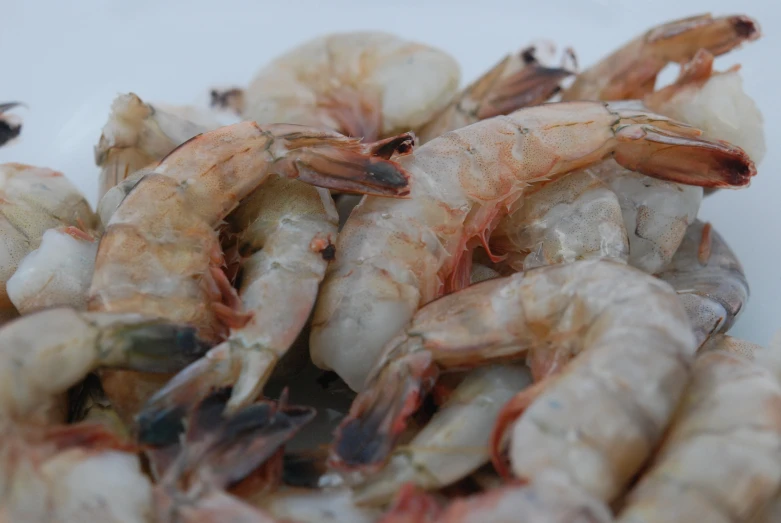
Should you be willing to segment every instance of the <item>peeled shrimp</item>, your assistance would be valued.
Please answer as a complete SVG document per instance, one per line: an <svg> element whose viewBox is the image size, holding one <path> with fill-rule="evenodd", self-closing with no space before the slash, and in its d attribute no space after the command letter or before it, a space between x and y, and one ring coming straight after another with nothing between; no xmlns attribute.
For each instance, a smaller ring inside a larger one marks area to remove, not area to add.
<svg viewBox="0 0 781 523"><path fill-rule="evenodd" d="M541 184L537 190L524 197L518 209L504 218L490 238L490 247L493 253L507 256L503 263L514 271L522 271L537 267L596 257L606 257L626 261L629 256L629 243L618 198L599 177L595 176L590 169L584 169L547 184Z"/></svg>
<svg viewBox="0 0 781 523"><path fill-rule="evenodd" d="M527 369L516 366L495 365L473 370L461 382L422 430L403 448L397 449L384 470L363 479L354 489L356 502L360 504L383 504L389 501L404 483L411 482L424 489L438 489L462 479L489 461L489 432L485 428L493 426L503 405L531 382Z"/></svg>
<svg viewBox="0 0 781 523"><path fill-rule="evenodd" d="M480 494L454 500L445 509L438 509L434 500L426 500L425 495L410 493L408 489L400 491L398 500L380 523L477 523L481 522L502 523L528 522L543 523L612 523L613 519L607 506L553 474L545 478L521 485L513 484L496 488Z"/></svg>
<svg viewBox="0 0 781 523"><path fill-rule="evenodd" d="M699 520L711 523L746 521L772 499L781 486L781 420L777 410L781 402L781 383L779 379L779 368L763 363L763 350L757 351L754 362L735 353L711 348L696 358L692 379L669 431L651 466L627 497L617 520L622 523L681 523Z"/></svg>
<svg viewBox="0 0 781 523"><path fill-rule="evenodd" d="M112 104L109 119L103 128L99 142L95 149L95 162L101 168L98 199L102 198L107 191L134 173L157 162L182 143L207 130L214 129L221 126L217 120L204 119L198 124L165 110L144 102L133 92L116 97Z"/></svg>
<svg viewBox="0 0 781 523"><path fill-rule="evenodd" d="M17 312L8 295L7 283L25 256L39 246L45 230L62 226L72 226L88 230L94 229L97 225L97 220L88 203L77 189L60 173L49 169L20 164L9 163L0 165L0 237L2 241L0 245L0 323L16 316Z"/></svg>
<svg viewBox="0 0 781 523"><path fill-rule="evenodd" d="M52 307L70 307L80 310L87 309L87 293L92 279L98 242L93 236L73 226L48 229L41 238L39 247L23 258L13 276L7 282L8 297L19 312L25 314Z"/></svg>
<svg viewBox="0 0 781 523"><path fill-rule="evenodd" d="M749 289L747 280L740 262L721 236L708 224L697 220L686 230L686 235L670 265L656 275L676 289L693 326L698 346L714 334L727 332L738 318L749 296Z"/></svg>
<svg viewBox="0 0 781 523"><path fill-rule="evenodd" d="M6 113L12 109L21 105L19 102L9 102L5 103L0 103L0 147L12 141L21 134L22 124L15 118L11 115Z"/></svg>
<svg viewBox="0 0 781 523"><path fill-rule="evenodd" d="M372 144L363 144L333 132L285 124L260 127L247 121L199 135L176 149L152 169L147 169L113 214L100 241L88 303L90 311L135 312L194 325L204 339L217 342L227 334L227 327L242 327L249 319L222 269L223 258L216 227L239 203L273 174L296 178L322 186L399 196L407 193L407 175L397 164L386 159L399 150L408 150L412 138L408 135ZM162 384L159 379L146 382L139 376L113 373L103 377L104 386L117 411L125 418L138 411L143 401Z"/></svg>
<svg viewBox="0 0 781 523"><path fill-rule="evenodd" d="M284 487L258 500L251 500L252 504L260 508L282 522L311 523L373 523L377 521L381 514L379 510L375 508L357 506L349 489L343 488L321 489L307 489Z"/></svg>
<svg viewBox="0 0 781 523"><path fill-rule="evenodd" d="M472 251L477 244L485 244L496 224L532 182L555 178L612 156L621 166L656 177L696 185L725 187L746 185L756 170L743 151L724 143L701 138L698 130L641 109L630 103L577 102L548 104L520 110L509 116L492 118L446 134L421 147L399 162L415 176L410 200L400 201L367 197L353 211L337 241L335 262L330 265L316 305L310 342L312 359L318 367L335 370L354 391L362 388L370 368L385 343L410 320L416 309L447 292L467 285Z"/></svg>
<svg viewBox="0 0 781 523"><path fill-rule="evenodd" d="M539 61L537 46L531 45L517 53L508 55L478 79L459 93L446 108L433 117L419 133L420 144L425 143L445 133L494 116L508 114L520 108L540 104L546 101L559 91L561 82L576 71L573 63L565 63L560 67L547 66ZM574 63L572 52L568 51L569 56Z"/></svg>
<svg viewBox="0 0 781 523"><path fill-rule="evenodd" d="M447 105L457 91L460 78L459 66L451 56L430 46L405 40L384 32L347 32L327 35L310 40L283 54L261 70L244 93L241 101L242 115L261 124L281 122L313 126L325 126L347 135L373 141L382 137L420 128ZM222 98L216 92L212 101L219 104ZM227 99L234 102L239 94L235 93Z"/></svg>
<svg viewBox="0 0 781 523"><path fill-rule="evenodd" d="M654 90L657 76L668 63L686 63L702 48L717 56L726 53L747 41L757 40L760 36L759 27L756 21L746 16L733 16L713 18L709 13L669 22L656 27L624 45L592 67L578 74L573 83L562 95L562 101L581 100L624 100L641 98Z"/></svg>
<svg viewBox="0 0 781 523"><path fill-rule="evenodd" d="M227 219L241 258L242 274L239 295L242 307L253 314L245 325L233 328L227 341L213 349L210 353L174 378L155 394L145 406L142 418L157 417L156 412L167 409L177 409L193 402L205 392L216 386L233 386L230 408L235 408L253 400L259 393L279 360L292 345L308 320L327 266L333 257L338 218L329 191L274 175L243 202Z"/></svg>
<svg viewBox="0 0 781 523"><path fill-rule="evenodd" d="M342 421L332 448L331 465L340 469L375 469L384 463L406 420L436 381L440 369L462 368L526 357L537 383L521 392L502 409L491 444L497 445L509 424L528 406L512 430L511 459L514 474L530 481L552 469L601 501L612 501L642 465L662 435L686 383L696 346L691 328L676 294L667 284L622 263L602 258L544 267L480 283L434 301L418 311L409 326L388 343L367 381L368 388L357 396L346 419ZM605 412L609 412L610 424L604 424Z"/></svg>

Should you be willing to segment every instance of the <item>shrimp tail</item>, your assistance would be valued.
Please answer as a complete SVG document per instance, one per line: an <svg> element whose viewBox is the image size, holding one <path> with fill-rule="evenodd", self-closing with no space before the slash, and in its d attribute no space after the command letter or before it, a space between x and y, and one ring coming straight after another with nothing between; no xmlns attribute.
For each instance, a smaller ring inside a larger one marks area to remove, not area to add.
<svg viewBox="0 0 781 523"><path fill-rule="evenodd" d="M354 401L348 414L336 430L335 437L328 463L331 468L348 471L357 469L374 471L384 463L406 426L406 419L417 410L424 398L435 384L439 371L428 351L414 349L398 359L390 359L375 378L370 377L366 382L375 382L372 386L359 394Z"/></svg>
<svg viewBox="0 0 781 523"><path fill-rule="evenodd" d="M477 112L477 117L482 120L496 116L508 114L518 109L543 103L561 90L561 82L575 72L564 68L557 68L547 67L537 63L530 63L519 71L500 80L494 85L483 99Z"/></svg>
<svg viewBox="0 0 781 523"><path fill-rule="evenodd" d="M147 441L154 441L154 445L149 445L147 450L158 477L164 477L163 482L173 483L190 474L207 474L210 485L222 488L235 485L246 478L273 456L288 441L313 419L316 413L313 408L288 405L285 398L286 394L277 402L263 400L248 406L230 415L225 416L225 407L230 397L230 389L226 388L215 391L204 399L189 413L180 412L178 419L171 414L166 421L155 426L145 435Z"/></svg>
<svg viewBox="0 0 781 523"><path fill-rule="evenodd" d="M210 107L225 110L229 110L239 116L240 116L244 113L245 105L245 93L243 89L234 87L222 90L216 89L210 90Z"/></svg>
<svg viewBox="0 0 781 523"><path fill-rule="evenodd" d="M397 163L388 159L394 154L406 154L411 152L415 138L412 133L405 133L380 142L356 145L352 140L337 139L326 141L325 146L311 146L291 151L286 157L275 164L277 172L320 187L355 193L369 194L390 197L406 197L409 193L409 173Z"/></svg>
<svg viewBox="0 0 781 523"><path fill-rule="evenodd" d="M505 478L511 477L507 462L503 455L502 449L504 445L506 434L514 423L551 382L551 377L537 382L533 385L523 390L504 405L499 414L496 422L492 430L489 442L489 449L492 463L498 474Z"/></svg>
<svg viewBox="0 0 781 523"><path fill-rule="evenodd" d="M704 138L699 130L660 116L657 120L650 117L638 118L631 115L629 110L624 109L617 112L621 120L613 127L618 143L613 158L625 168L656 178L677 183L704 187L731 188L748 186L752 177L756 175L756 167L745 151L724 141Z"/></svg>
<svg viewBox="0 0 781 523"><path fill-rule="evenodd" d="M324 106L331 117L338 122L340 131L349 136L359 138L366 142L377 140L382 131L382 115L381 110L382 104L378 96L369 93L357 91L350 87L343 86L332 91L327 99L321 101L320 105Z"/></svg>
<svg viewBox="0 0 781 523"><path fill-rule="evenodd" d="M99 341L103 346L101 350L101 364L106 367L144 372L165 373L178 371L205 354L211 346L197 336L197 330L191 326L171 323L164 320L154 319L143 319L140 321L122 322L117 326L108 330Z"/></svg>
<svg viewBox="0 0 781 523"><path fill-rule="evenodd" d="M679 20L662 26L651 31L646 38L649 43L659 49L660 54L672 53L671 60L680 63L685 62L700 49L704 49L716 56L724 54L738 47L747 41L757 40L761 35L760 28L757 22L748 16L740 15L713 18L709 15L702 15Z"/></svg>
<svg viewBox="0 0 781 523"><path fill-rule="evenodd" d="M6 103L0 103L0 147L18 137L21 133L22 127L21 123L5 117L3 115L8 111L16 107L23 105L19 102L8 102Z"/></svg>
<svg viewBox="0 0 781 523"><path fill-rule="evenodd" d="M204 357L197 360L177 374L148 400L135 419L140 443L152 445L160 445L160 436L167 437L168 430L163 427L173 425L177 431L179 419L216 390L230 386L237 378L240 370L235 359L231 354L228 343L222 343L208 352Z"/></svg>

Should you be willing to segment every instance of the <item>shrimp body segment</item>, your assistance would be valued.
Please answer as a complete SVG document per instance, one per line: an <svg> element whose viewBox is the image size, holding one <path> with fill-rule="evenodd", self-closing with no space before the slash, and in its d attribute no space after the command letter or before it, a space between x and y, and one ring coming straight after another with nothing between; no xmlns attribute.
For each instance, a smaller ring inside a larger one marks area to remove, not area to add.
<svg viewBox="0 0 781 523"><path fill-rule="evenodd" d="M677 296L667 284L625 264L606 258L538 268L508 277L489 280L436 300L418 311L409 326L389 342L367 381L368 387L356 397L348 417L341 423L332 451L331 465L344 470L381 467L404 426L406 417L415 410L434 383L440 369L469 367L527 356L537 383L521 392L502 409L492 439L492 447L500 444L507 428L523 412L512 428L510 456L514 473L522 479L533 480L545 471L555 470L598 499L608 501L617 496L653 450L662 435L687 381L696 346L693 333ZM608 411L612 423L603 423Z"/></svg>
<svg viewBox="0 0 781 523"><path fill-rule="evenodd" d="M399 161L414 177L410 200L391 200L367 197L353 210L337 240L335 261L328 269L315 310L310 340L312 360L320 367L334 370L356 391L363 387L367 373L385 343L411 319L416 309L448 291L459 289L468 284L472 249L479 244L487 245L491 231L532 182L559 177L612 156L620 166L655 177L694 185L728 187L745 186L757 171L743 151L725 143L701 138L700 131L627 103L576 102L545 104L479 122L436 138Z"/></svg>
<svg viewBox="0 0 781 523"><path fill-rule="evenodd" d="M103 128L99 142L95 148L95 163L101 168L98 199L101 199L107 191L121 182L134 173L157 162L182 143L207 130L221 127L218 122L205 121L201 125L144 102L132 92L117 97L112 104L109 119Z"/></svg>
<svg viewBox="0 0 781 523"><path fill-rule="evenodd" d="M740 261L723 239L709 224L696 220L687 230L682 243L669 265L656 275L676 289L690 319L699 345L715 334L727 332L737 320L749 297L749 286Z"/></svg>
<svg viewBox="0 0 781 523"><path fill-rule="evenodd" d="M9 297L6 285L25 256L39 246L45 231L62 226L71 226L87 230L91 230L97 227L97 219L85 198L69 180L59 172L48 169L19 164L10 163L0 165L0 245L0 322L16 316L17 312Z"/></svg>
<svg viewBox="0 0 781 523"><path fill-rule="evenodd" d="M758 506L762 507L772 499L781 485L781 418L778 413L781 405L781 386L776 369L762 364L762 348L754 361L727 350L718 350L718 341L714 347L698 356L693 369L693 377L663 445L656 455L653 465L627 497L618 518L621 523L668 523L700 520L716 523L749 520Z"/></svg>
<svg viewBox="0 0 781 523"><path fill-rule="evenodd" d="M48 230L43 234L39 247L31 252L22 260L13 276L7 281L7 289L9 297L18 311L23 314L54 307L71 307L78 310L85 310L87 306L87 293L92 280L95 258L97 253L98 243L96 238L75 227L69 226Z"/></svg>
<svg viewBox="0 0 781 523"><path fill-rule="evenodd" d="M243 116L262 124L281 122L313 126L326 126L348 135L370 141L401 132L418 129L448 104L458 88L460 77L459 67L455 59L442 51L423 44L407 41L390 34L381 32L350 32L332 34L313 39L283 54L260 71L252 81L243 98Z"/></svg>
<svg viewBox="0 0 781 523"><path fill-rule="evenodd" d="M574 82L562 95L562 100L618 100L639 99L654 91L657 76L668 63L687 64L702 48L716 56L726 53L747 41L757 40L761 35L756 21L746 16L731 16L715 18L708 14L668 22L653 28L629 42L590 68L578 74Z"/></svg>
<svg viewBox="0 0 781 523"><path fill-rule="evenodd" d="M231 211L274 173L323 186L401 197L408 191L406 172L388 158L399 150L409 151L413 137L405 135L370 144L363 144L334 132L286 124L261 127L251 122L244 122L199 135L174 150L153 169L145 170L111 216L99 245L88 301L90 311L135 312L195 326L202 338L214 342L222 341L231 327L240 327L249 320L222 269L223 255L216 228ZM139 410L143 402L162 385L157 379L146 383L138 376L115 374L110 382L104 378L107 393L123 417ZM127 396L127 406L120 406L117 395Z"/></svg>

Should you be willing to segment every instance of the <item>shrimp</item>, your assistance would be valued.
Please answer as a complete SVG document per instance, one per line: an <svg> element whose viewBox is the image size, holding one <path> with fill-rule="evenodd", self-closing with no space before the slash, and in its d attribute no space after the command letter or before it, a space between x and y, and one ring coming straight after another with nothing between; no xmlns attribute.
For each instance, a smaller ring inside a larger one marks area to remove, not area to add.
<svg viewBox="0 0 781 523"><path fill-rule="evenodd" d="M0 247L0 323L14 317L18 314L8 294L7 283L18 267L22 259L30 252L39 246L45 231L61 226L72 226L90 230L97 227L97 219L83 195L61 173L49 169L14 163L0 164L0 236L2 240Z"/></svg>
<svg viewBox="0 0 781 523"><path fill-rule="evenodd" d="M67 390L97 367L109 367L142 370L146 372L171 372L205 354L208 345L197 337L193 327L143 317L137 314L88 313L66 308L54 308L19 318L0 328L0 425L7 420L46 422L63 421L66 413L58 411Z"/></svg>
<svg viewBox="0 0 781 523"><path fill-rule="evenodd" d="M490 238L490 247L493 253L507 256L503 263L514 271L522 271L537 267L596 257L606 257L626 261L629 257L630 247L618 198L599 177L595 176L590 169L584 169L547 184L541 184L538 189L524 198L519 208L504 218Z"/></svg>
<svg viewBox="0 0 781 523"><path fill-rule="evenodd" d="M760 163L765 156L766 148L762 115L753 99L744 91L738 65L723 72L713 72L713 55L702 48L695 55L689 63L683 65L676 81L671 85L645 96L644 104L652 110L702 129L707 136L725 140L744 149L756 164Z"/></svg>
<svg viewBox="0 0 781 523"><path fill-rule="evenodd" d="M233 409L253 400L259 393L280 359L292 345L308 320L328 263L333 257L338 218L331 198L327 191L297 181L276 176L263 183L262 189L252 194L227 219L242 257L242 272L239 296L243 307L253 313L246 325L232 329L228 340L212 350L207 357L200 360L171 380L146 403L140 419L155 418L166 409L178 409L195 401L214 386L234 386L229 408Z"/></svg>
<svg viewBox="0 0 781 523"><path fill-rule="evenodd" d="M502 407L490 444L495 450L508 427L530 402L527 410L514 426L511 444L512 471L521 478L532 480L549 469L565 474L571 482L604 502L614 498L642 465L661 436L684 387L696 347L694 337L682 307L673 290L664 282L615 260L597 259L543 267L477 284L433 302L419 310L410 324L388 343L367 381L370 386L356 397L349 414L339 425L329 461L336 469L374 470L384 463L407 419L433 386L441 369L465 368L526 356L536 382ZM605 425L601 410L610 409L611 424Z"/></svg>
<svg viewBox="0 0 781 523"><path fill-rule="evenodd" d="M470 372L456 388L434 416L406 447L396 451L385 468L377 474L364 479L354 489L356 502L360 504L383 504L389 501L405 482L414 482L417 486L427 489L438 489L464 478L489 461L489 432L484 429L493 425L503 405L531 381L527 370L516 366L495 365L476 369Z"/></svg>
<svg viewBox="0 0 781 523"><path fill-rule="evenodd" d="M522 521L545 523L612 523L613 519L607 506L581 490L552 475L524 485L510 484L476 495L454 500L446 508L438 510L433 500L425 500L426 495L415 494L406 489L401 491L395 505L379 523L405 522L414 523L473 523L487 521L494 523L511 523Z"/></svg>
<svg viewBox="0 0 781 523"><path fill-rule="evenodd" d="M725 143L704 139L696 129L644 110L631 103L574 102L547 104L518 111L509 116L486 120L436 138L399 161L415 178L410 199L402 201L367 197L353 211L337 240L335 261L329 266L314 313L310 341L311 358L318 367L335 370L354 391L362 389L368 371L386 342L410 320L416 309L447 292L468 284L471 250L478 244L485 244L495 226L531 182L554 179L612 156L622 166L654 177L701 186L737 187L746 185L757 170L742 150Z"/></svg>
<svg viewBox="0 0 781 523"><path fill-rule="evenodd" d="M67 523L75 521L97 521L113 523L152 523L152 484L143 471L133 446L115 436L101 425L68 425L50 427L6 426L2 428L0 444L0 521Z"/></svg>
<svg viewBox="0 0 781 523"><path fill-rule="evenodd" d="M132 174L160 160L181 144L201 133L221 126L216 120L204 119L198 124L144 102L133 92L116 97L112 104L109 119L103 128L99 142L95 149L95 162L101 168L98 199L102 198L107 191L124 180Z"/></svg>
<svg viewBox="0 0 781 523"><path fill-rule="evenodd" d="M756 362L744 358L733 352L712 347L698 356L693 366L693 377L667 435L650 468L628 495L618 517L620 523L706 521L715 523L747 520L772 499L781 486L781 419L777 413L781 404L781 384L777 367L762 364L762 348L755 354Z"/></svg>
<svg viewBox="0 0 781 523"><path fill-rule="evenodd" d="M85 310L87 306L87 293L92 279L98 242L94 236L73 226L48 229L41 238L39 247L23 258L14 274L7 282L7 290L10 301L22 315L51 307L70 307L80 310Z"/></svg>
<svg viewBox="0 0 781 523"><path fill-rule="evenodd" d="M128 441L132 438L130 432L111 405L104 392L98 376L94 373L89 373L83 381L72 388L69 393L69 411L67 423L76 423L83 422L91 424L101 424L118 437Z"/></svg>
<svg viewBox="0 0 781 523"><path fill-rule="evenodd" d="M578 74L571 86L562 93L562 101L583 100L617 100L640 99L654 90L657 76L668 63L686 63L702 48L717 56L728 52L746 42L760 38L760 30L756 21L746 16L730 16L713 18L709 13L669 22L649 30L639 37L629 42L590 68Z"/></svg>
<svg viewBox="0 0 781 523"><path fill-rule="evenodd" d="M225 274L220 268L223 258L216 227L235 207L273 174L294 178L326 187L402 197L409 191L406 171L388 158L398 151L408 152L413 138L408 134L371 144L363 144L334 132L286 124L262 126L246 121L199 135L176 149L152 169L146 170L112 215L99 245L87 306L92 311L135 312L194 325L204 339L217 343L225 337L228 327L243 327L249 320ZM120 415L127 419L162 385L161 380L115 372L102 375L105 390Z"/></svg>
<svg viewBox="0 0 781 523"><path fill-rule="evenodd" d="M226 390L218 390L200 402L186 420L180 420L182 414L168 419L167 429L145 439L156 440L158 447L147 451L158 483L154 491L156 520L160 522L213 521L244 521L257 523L277 521L273 516L225 490L230 486L234 490L239 489L243 480L252 481L251 475L267 460L278 453L282 446L315 417L314 409L287 405L284 397L277 403L265 400L245 407L230 415L224 410L230 395ZM183 424L188 428L182 438L172 429L171 424Z"/></svg>
<svg viewBox="0 0 781 523"><path fill-rule="evenodd" d="M656 275L676 289L693 326L698 346L715 334L727 332L737 320L749 296L749 286L740 262L721 236L708 224L697 220L687 229L685 238L672 260L671 264Z"/></svg>
<svg viewBox="0 0 781 523"><path fill-rule="evenodd" d="M571 63L564 62L561 67L549 67L541 63L537 56L537 46L532 45L506 57L457 95L446 108L436 115L420 130L419 137L421 145L445 133L494 116L508 114L523 107L541 104L560 91L562 81L574 73L574 53L569 49L564 58L569 58Z"/></svg>
<svg viewBox="0 0 781 523"><path fill-rule="evenodd" d="M448 104L458 89L460 71L456 60L442 51L423 44L407 41L385 32L348 32L326 35L310 40L283 54L261 70L242 94L235 92L224 98L233 102L241 100L242 115L261 124L281 122L313 126L325 126L347 135L371 141L402 132L419 129ZM213 105L221 105L223 97L218 93L212 95Z"/></svg>
<svg viewBox="0 0 781 523"><path fill-rule="evenodd" d="M22 123L7 112L21 105L19 102L7 102L5 103L0 103L0 147L4 146L16 138L21 134L22 127Z"/></svg>

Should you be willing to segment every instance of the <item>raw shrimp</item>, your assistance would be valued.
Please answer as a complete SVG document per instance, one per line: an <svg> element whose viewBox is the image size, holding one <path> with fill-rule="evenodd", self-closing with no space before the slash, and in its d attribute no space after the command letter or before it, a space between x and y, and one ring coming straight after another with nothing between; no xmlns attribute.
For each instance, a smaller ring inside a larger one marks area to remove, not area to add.
<svg viewBox="0 0 781 523"><path fill-rule="evenodd" d="M656 275L661 279L669 283L678 293L693 326L698 346L714 334L727 332L738 318L749 296L749 286L740 262L721 236L708 224L697 220L687 229L685 237L669 266Z"/></svg>
<svg viewBox="0 0 781 523"><path fill-rule="evenodd" d="M0 103L0 147L10 142L16 138L21 134L22 124L15 118L11 115L6 113L12 109L21 105L19 102L8 102L6 103Z"/></svg>
<svg viewBox="0 0 781 523"><path fill-rule="evenodd" d="M432 388L440 369L464 368L526 356L537 383L509 402L499 417L491 445L497 446L506 428L528 404L532 403L513 428L511 455L513 470L519 478L534 480L542 471L557 470L575 484L604 502L612 499L638 470L659 440L684 388L696 345L682 306L670 285L615 260L595 259L544 267L477 284L433 302L419 310L410 325L388 343L367 382L370 386L355 399L349 415L340 425L332 450L331 465L339 469L375 468L384 462L407 418ZM610 412L611 424L604 425L605 411Z"/></svg>
<svg viewBox="0 0 781 523"><path fill-rule="evenodd" d="M629 244L618 198L590 169L583 169L553 182L540 184L537 190L524 197L518 209L504 218L490 238L490 248L494 254L508 256L502 263L515 271L521 271L542 266L596 257L606 257L626 261L629 256Z"/></svg>
<svg viewBox="0 0 781 523"><path fill-rule="evenodd" d="M562 93L562 100L617 100L640 99L654 90L657 76L666 65L673 62L683 64L689 61L702 48L717 56L726 53L747 41L757 40L761 35L756 21L746 16L732 16L713 18L709 13L669 22L651 29L639 37L629 42L590 68L577 75L572 85Z"/></svg>
<svg viewBox="0 0 781 523"><path fill-rule="evenodd" d="M330 265L315 310L310 344L312 360L320 367L336 371L353 390L361 390L370 367L385 343L410 320L416 309L448 291L459 289L468 283L471 251L478 243L486 244L492 230L530 183L558 177L611 156L624 167L659 178L695 185L727 187L745 186L757 171L743 151L726 143L703 139L696 129L638 108L634 103L575 102L546 104L517 111L509 116L492 118L444 135L423 146L399 161L414 177L411 199L403 201L366 197L352 213L337 240L335 262Z"/></svg>
<svg viewBox="0 0 781 523"><path fill-rule="evenodd" d="M438 489L462 479L489 461L489 432L485 428L493 426L503 405L532 381L527 370L522 367L495 365L473 370L462 381L423 429L405 448L398 448L383 471L363 479L354 489L356 502L360 504L386 504L405 482L414 482L417 486L427 489Z"/></svg>
<svg viewBox="0 0 781 523"><path fill-rule="evenodd" d="M707 136L725 140L744 149L756 164L760 163L764 157L766 150L762 115L753 99L744 91L738 65L724 72L713 72L713 55L701 48L690 62L683 66L676 82L669 86L645 96L644 104L652 110L702 129Z"/></svg>
<svg viewBox="0 0 781 523"><path fill-rule="evenodd" d="M574 54L569 49L564 57L570 58L570 63L564 62L561 67L552 67L542 64L537 56L537 46L531 45L518 52L507 56L473 83L461 91L450 103L447 107L431 119L419 133L420 144L425 143L445 133L494 116L508 114L520 108L540 104L546 101L559 91L562 80L575 73Z"/></svg>
<svg viewBox="0 0 781 523"><path fill-rule="evenodd" d="M286 124L259 126L252 122L244 122L199 135L176 149L151 170L147 169L113 214L100 241L88 303L90 311L135 312L194 325L204 339L215 342L224 339L228 327L242 327L249 319L222 269L223 258L216 227L238 204L274 173L327 187L361 191L390 196L403 196L409 191L406 171L387 158L399 151L409 151L413 137L408 134L370 144L363 144L334 132ZM142 376L113 372L102 376L104 386L114 406L124 419L137 412L148 396L162 385L159 379L145 381Z"/></svg>
<svg viewBox="0 0 781 523"><path fill-rule="evenodd" d="M24 257L39 246L45 231L61 226L73 226L88 230L94 229L97 225L97 219L84 197L61 173L49 169L14 163L0 164L0 259L0 323L16 316L17 312L8 295L7 283Z"/></svg>
<svg viewBox="0 0 781 523"><path fill-rule="evenodd" d="M157 440L160 446L147 452L158 484L154 491L156 522L245 521L251 523L276 522L275 517L226 491L228 487L240 490L243 479L252 482L252 476L263 463L279 453L281 447L315 417L314 409L287 405L284 397L278 403L265 400L245 407L231 415L227 415L225 407L230 396L227 390L218 390L199 403L187 419L181 420L181 413L168 419L169 425L156 434L147 436L147 440ZM176 423L187 426L184 436L180 437L177 430L171 430Z"/></svg>
<svg viewBox="0 0 781 523"><path fill-rule="evenodd" d="M109 119L103 128L99 142L95 149L95 162L101 168L98 199L102 198L108 190L120 183L132 174L159 161L178 146L197 135L221 126L218 121L202 118L200 123L196 123L146 103L133 93L128 93L117 97L112 104Z"/></svg>
<svg viewBox="0 0 781 523"><path fill-rule="evenodd" d="M179 409L195 401L214 386L233 386L233 395L229 407L233 409L253 400L261 390L279 360L294 342L309 318L326 268L334 253L338 217L328 190L313 187L295 180L274 176L265 182L261 188L247 198L227 219L242 260L241 285L239 291L242 306L253 314L245 325L232 329L228 340L170 381L147 402L140 419L156 418L166 409Z"/></svg>
<svg viewBox="0 0 781 523"><path fill-rule="evenodd" d="M68 523L76 521L98 521L110 523L152 523L152 484L143 471L134 448L125 441L117 438L102 425L73 425L48 427L15 425L3 427L0 437L0 520L10 522L22 521L33 523Z"/></svg>
<svg viewBox="0 0 781 523"><path fill-rule="evenodd" d="M712 349L697 356L693 370L693 378L662 445L655 457L654 462L627 497L617 520L622 523L680 523L700 520L714 523L746 521L772 499L781 486L781 385L778 368L773 363L763 364L763 350L757 350L755 363L732 352Z"/></svg>
<svg viewBox="0 0 781 523"><path fill-rule="evenodd" d="M40 246L23 258L14 274L7 282L7 290L9 298L20 314L28 314L38 310L60 306L83 310L87 308L87 293L92 279L98 242L95 237L73 226L69 226L46 230L40 241Z"/></svg>
<svg viewBox="0 0 781 523"><path fill-rule="evenodd" d="M241 98L235 93L226 99L233 101L241 99L242 115L261 124L282 122L312 126L325 126L347 135L373 141L382 137L420 128L447 105L456 93L460 78L459 66L453 58L442 51L423 44L407 41L385 32L345 32L318 37L302 44L278 57L259 72ZM215 92L212 102L220 103L222 97Z"/></svg>
<svg viewBox="0 0 781 523"><path fill-rule="evenodd" d="M538 523L612 523L613 519L607 506L581 490L552 475L523 485L512 484L504 486L476 495L455 500L442 510L432 506L435 502L425 500L426 494L417 495L418 499L408 499L416 495L407 489L401 491L395 505L379 523L476 523L489 521L495 523L533 522Z"/></svg>
<svg viewBox="0 0 781 523"><path fill-rule="evenodd" d="M209 346L196 337L194 328L132 314L86 313L67 308L54 308L19 318L0 328L0 427L7 421L26 421L51 422L64 421L66 412L60 410L66 391L80 381L91 371L100 366L142 370L149 372L170 372L179 369L203 354Z"/></svg>

